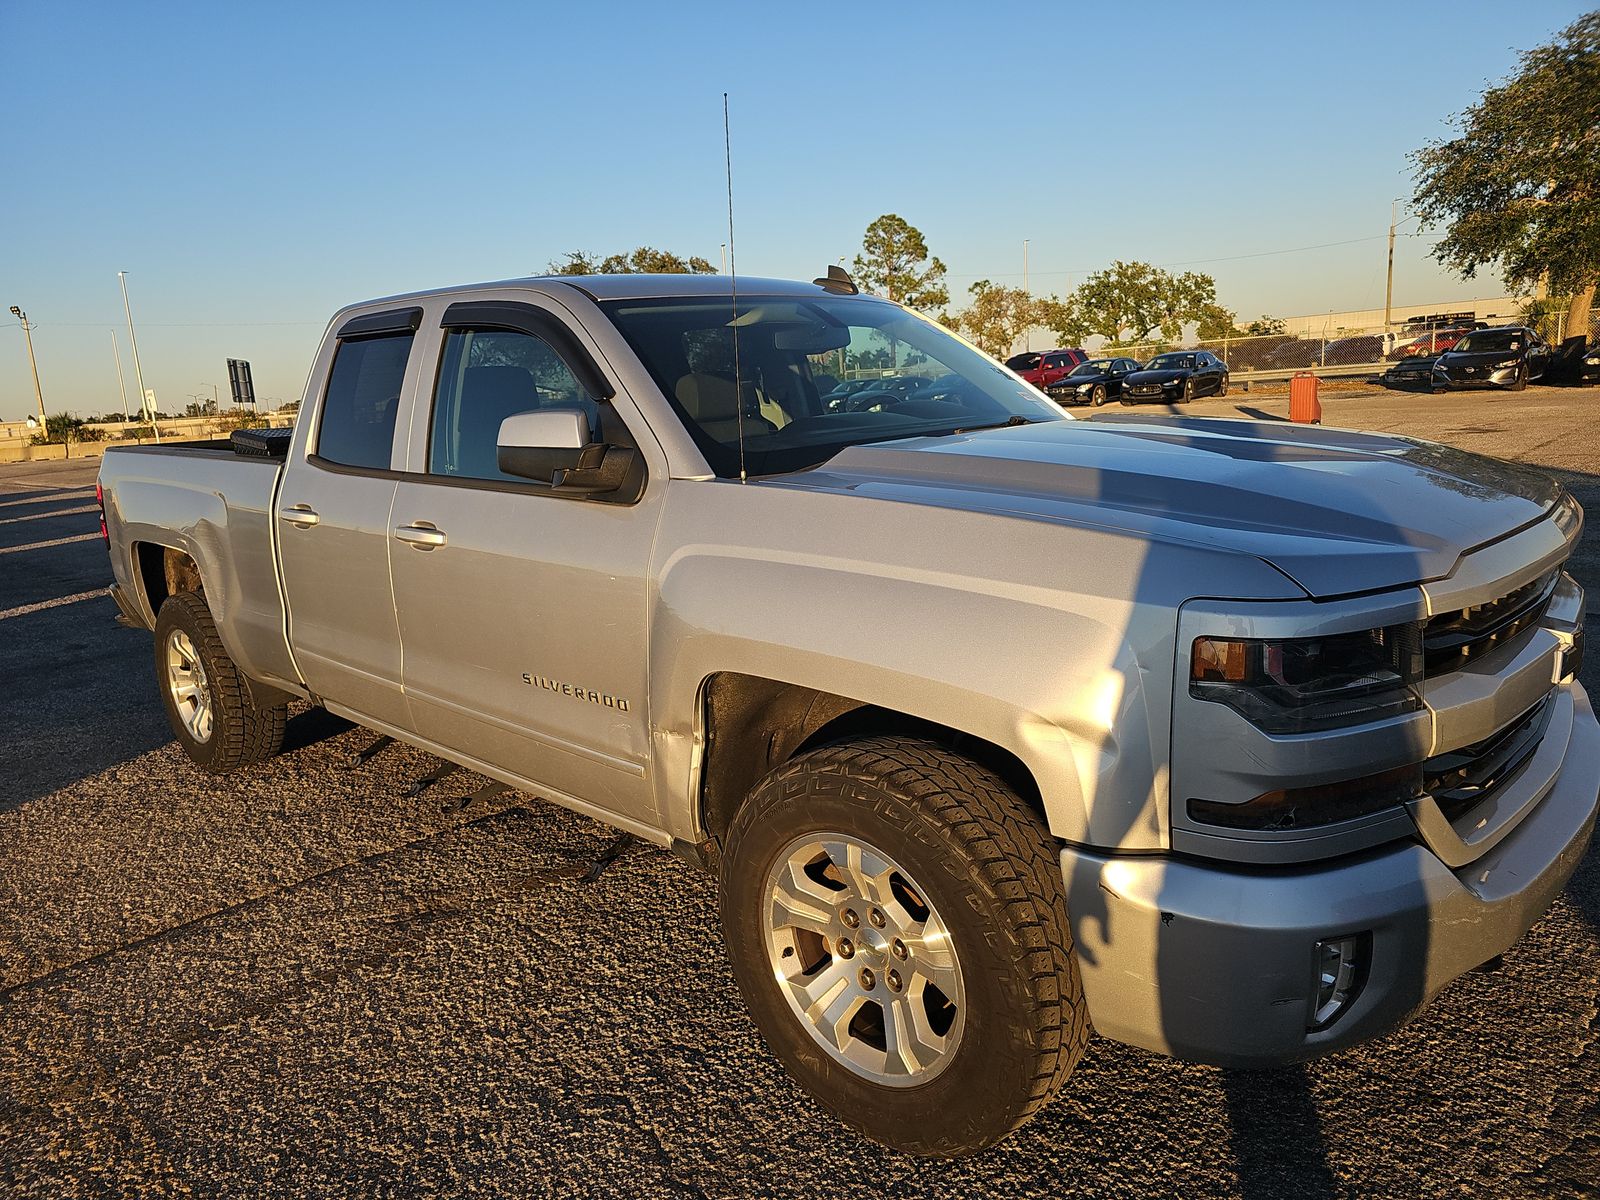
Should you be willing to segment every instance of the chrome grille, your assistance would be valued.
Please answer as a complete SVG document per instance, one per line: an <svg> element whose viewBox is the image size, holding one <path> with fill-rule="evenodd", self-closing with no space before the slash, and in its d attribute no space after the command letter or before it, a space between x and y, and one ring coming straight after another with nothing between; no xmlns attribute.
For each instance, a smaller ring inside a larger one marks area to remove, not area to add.
<svg viewBox="0 0 1600 1200"><path fill-rule="evenodd" d="M1556 586L1560 574L1559 568L1493 601L1434 616L1424 627L1424 670L1429 677L1459 669L1475 658L1512 640L1535 624L1542 617Z"/></svg>

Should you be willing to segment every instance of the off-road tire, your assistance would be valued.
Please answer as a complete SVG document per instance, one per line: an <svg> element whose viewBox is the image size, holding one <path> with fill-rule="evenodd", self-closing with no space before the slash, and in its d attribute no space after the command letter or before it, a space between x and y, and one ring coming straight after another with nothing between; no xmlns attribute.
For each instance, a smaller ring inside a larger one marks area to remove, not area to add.
<svg viewBox="0 0 1600 1200"><path fill-rule="evenodd" d="M994 1144L1030 1120L1064 1083L1083 1053L1091 1032L1072 943L1058 852L1039 816L996 774L934 742L901 736L839 742L799 756L770 773L743 804L727 835L721 870L721 917L735 976L759 1029L795 1078L840 1120L872 1138L913 1155L956 1156ZM843 1066L821 1047L790 1006L774 977L766 944L769 873L785 848L811 832L831 831L872 843L904 867L945 921L962 966L967 1024L947 1066L922 1085L895 1087L877 1083Z"/></svg>
<svg viewBox="0 0 1600 1200"><path fill-rule="evenodd" d="M215 774L231 773L276 754L281 747L285 731L287 705L259 703L252 693L250 684L226 652L204 598L196 592L179 592L168 597L162 604L155 623L155 664L158 687L174 736L190 759L201 768ZM193 736L179 713L168 683L166 660L168 638L175 628L185 633L203 665L214 716L211 734L202 742Z"/></svg>

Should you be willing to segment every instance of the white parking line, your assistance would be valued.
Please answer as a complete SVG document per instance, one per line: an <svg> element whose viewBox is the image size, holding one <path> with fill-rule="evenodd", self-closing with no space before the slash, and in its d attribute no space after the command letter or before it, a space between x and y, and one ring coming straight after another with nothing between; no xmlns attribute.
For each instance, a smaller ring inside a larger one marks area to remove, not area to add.
<svg viewBox="0 0 1600 1200"><path fill-rule="evenodd" d="M100 539L101 535L96 532L76 536L45 541L23 545L0 547L0 555L54 547L68 544Z"/></svg>
<svg viewBox="0 0 1600 1200"><path fill-rule="evenodd" d="M98 506L90 505L49 512L29 514L16 517L0 518L0 525L6 525L26 521L56 517L60 517L97 512Z"/></svg>
<svg viewBox="0 0 1600 1200"><path fill-rule="evenodd" d="M95 590L39 602L0 611L0 621L45 610L96 598L108 596L108 590L103 587Z"/></svg>
<svg viewBox="0 0 1600 1200"><path fill-rule="evenodd" d="M72 498L82 495L89 495L93 493L93 489L75 488L77 489L62 489L36 495L26 499L15 499L0 501L0 507L31 505ZM11 493L0 488L0 494L9 494Z"/></svg>

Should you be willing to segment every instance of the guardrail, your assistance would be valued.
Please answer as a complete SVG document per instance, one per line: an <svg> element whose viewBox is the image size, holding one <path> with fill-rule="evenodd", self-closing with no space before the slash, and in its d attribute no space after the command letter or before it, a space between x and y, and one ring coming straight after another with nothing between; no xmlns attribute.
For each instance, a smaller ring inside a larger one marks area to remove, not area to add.
<svg viewBox="0 0 1600 1200"><path fill-rule="evenodd" d="M1395 363L1382 361L1370 363L1330 366L1315 365L1304 367L1267 370L1229 370L1230 382L1241 384L1256 382L1285 382L1304 372L1308 372L1322 379L1369 379L1377 376Z"/></svg>

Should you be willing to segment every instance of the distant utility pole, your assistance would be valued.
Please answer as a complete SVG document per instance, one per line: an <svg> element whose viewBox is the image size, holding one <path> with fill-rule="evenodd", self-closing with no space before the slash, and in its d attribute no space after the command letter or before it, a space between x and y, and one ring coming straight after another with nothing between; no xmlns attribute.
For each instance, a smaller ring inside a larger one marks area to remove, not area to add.
<svg viewBox="0 0 1600 1200"><path fill-rule="evenodd" d="M1386 335L1391 331L1392 290L1397 209L1398 199L1391 202L1391 221L1388 232L1388 255L1384 325ZM1387 354L1387 346L1384 353Z"/></svg>
<svg viewBox="0 0 1600 1200"><path fill-rule="evenodd" d="M34 352L31 340L31 326L24 311L19 306L11 305L10 312L18 318L24 332L39 412L41 435L46 432L46 416Z"/></svg>
<svg viewBox="0 0 1600 1200"><path fill-rule="evenodd" d="M136 375L136 381L142 397L148 397L148 391L144 386L133 321L129 304L124 271L118 271L123 296ZM155 442L160 445L160 437L158 420L154 407L143 400L142 405L148 410Z"/></svg>
<svg viewBox="0 0 1600 1200"><path fill-rule="evenodd" d="M129 423L129 416L126 395L125 380L120 359L120 351L114 329L110 331L113 347L122 404L122 411L125 424Z"/></svg>
<svg viewBox="0 0 1600 1200"><path fill-rule="evenodd" d="M1023 239L1023 289L1025 296L1031 296L1029 285L1029 259L1028 252L1030 239ZM1031 327L1025 330L1025 351L1031 351Z"/></svg>

